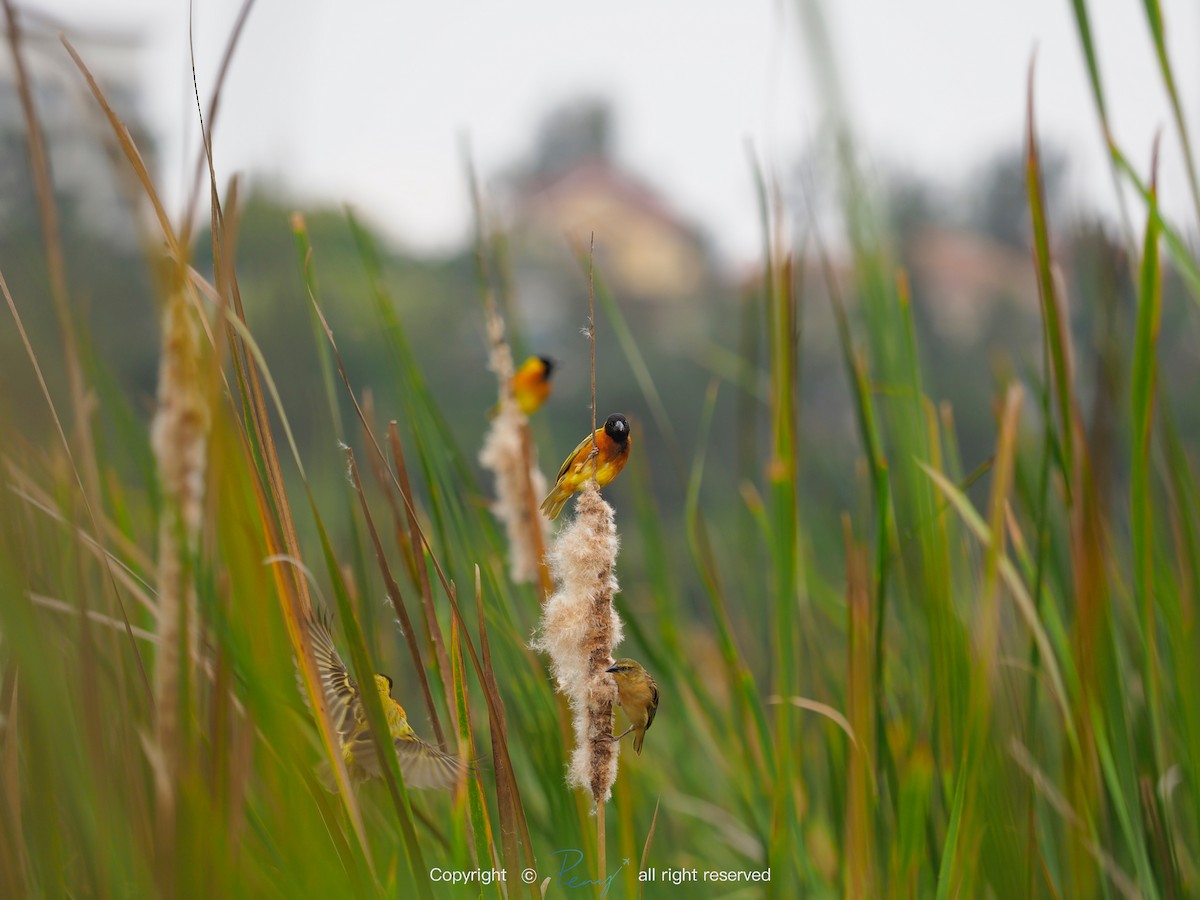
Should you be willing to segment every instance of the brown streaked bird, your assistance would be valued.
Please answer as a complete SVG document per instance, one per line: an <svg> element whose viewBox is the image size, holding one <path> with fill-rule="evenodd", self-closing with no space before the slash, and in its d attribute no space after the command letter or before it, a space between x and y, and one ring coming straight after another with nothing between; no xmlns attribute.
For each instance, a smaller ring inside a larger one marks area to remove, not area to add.
<svg viewBox="0 0 1200 900"><path fill-rule="evenodd" d="M511 387L516 404L526 416L532 415L548 398L552 390L551 377L556 364L550 357L538 355L527 358L511 378Z"/></svg>
<svg viewBox="0 0 1200 900"><path fill-rule="evenodd" d="M625 416L619 413L608 416L603 427L594 432L595 448L592 435L585 437L561 466L553 488L541 504L541 509L551 521L558 516L572 494L580 490L591 481L594 473L598 486L603 487L612 482L624 467L629 455L631 444L630 426Z"/></svg>
<svg viewBox="0 0 1200 900"><path fill-rule="evenodd" d="M332 722L341 740L342 756L353 785L382 775L378 756L358 687L339 655L333 642L328 623L323 617L313 616L308 623L322 689ZM405 711L391 696L392 678L377 673L373 679L385 714L390 736L395 747L406 786L419 789L451 789L458 783L468 765L457 757L449 755L421 740L409 725ZM336 790L331 763L326 759L317 772L329 790Z"/></svg>
<svg viewBox="0 0 1200 900"><path fill-rule="evenodd" d="M659 691L653 678L636 659L622 658L604 671L612 674L617 684L621 708L630 722L630 727L612 740L617 741L634 731L633 746L636 754L640 756L646 732L651 726L655 718L659 702Z"/></svg>

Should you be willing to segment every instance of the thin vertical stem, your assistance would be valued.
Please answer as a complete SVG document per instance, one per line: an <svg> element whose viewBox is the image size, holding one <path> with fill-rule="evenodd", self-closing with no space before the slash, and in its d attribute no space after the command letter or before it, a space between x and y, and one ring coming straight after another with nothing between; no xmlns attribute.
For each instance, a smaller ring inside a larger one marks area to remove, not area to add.
<svg viewBox="0 0 1200 900"><path fill-rule="evenodd" d="M606 849L605 806L604 802L598 802L597 807L596 819L597 823L597 876L596 880L599 896L603 896L605 891Z"/></svg>
<svg viewBox="0 0 1200 900"><path fill-rule="evenodd" d="M596 380L596 324L594 312L594 246L595 240L593 231L590 236L589 253L589 325L588 330L590 349L591 406L592 420L591 426L592 454L592 482L596 485L597 459L599 452L596 439L597 421ZM604 883L606 866L606 849L605 804L602 797L596 797L597 843L597 890L603 890L600 886Z"/></svg>
<svg viewBox="0 0 1200 900"><path fill-rule="evenodd" d="M595 434L597 429L596 374L596 360L595 356L596 340L596 325L594 311L594 231L590 235L589 256L589 308L588 331L590 346L591 409L592 416L591 431L591 436L593 447L592 456L592 469L593 483L596 479L596 462L599 452Z"/></svg>

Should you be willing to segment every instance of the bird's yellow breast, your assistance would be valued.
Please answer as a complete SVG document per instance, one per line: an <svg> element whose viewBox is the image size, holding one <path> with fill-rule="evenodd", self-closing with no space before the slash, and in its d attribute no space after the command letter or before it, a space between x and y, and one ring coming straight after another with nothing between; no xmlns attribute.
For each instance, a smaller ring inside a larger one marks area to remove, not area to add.
<svg viewBox="0 0 1200 900"><path fill-rule="evenodd" d="M618 683L621 705L632 722L641 725L649 716L649 707L656 705L656 700L652 682L647 678L628 675L618 676Z"/></svg>
<svg viewBox="0 0 1200 900"><path fill-rule="evenodd" d="M606 438L598 442L599 452L595 457L589 458L590 448L590 439L576 454L577 460L563 480L573 493L591 480L594 466L597 483L601 488L612 482L621 471L628 457L631 442L627 441L620 445Z"/></svg>

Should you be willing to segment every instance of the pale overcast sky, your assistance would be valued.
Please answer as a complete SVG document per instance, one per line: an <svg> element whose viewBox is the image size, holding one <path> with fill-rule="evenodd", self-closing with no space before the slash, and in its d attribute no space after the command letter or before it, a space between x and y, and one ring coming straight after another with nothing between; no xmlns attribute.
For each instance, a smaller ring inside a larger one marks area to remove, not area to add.
<svg viewBox="0 0 1200 900"><path fill-rule="evenodd" d="M399 0L258 0L229 79L214 143L219 177L241 171L285 186L295 195L352 204L410 247L437 249L452 245L466 234L467 200L458 142L467 134L484 177L529 152L540 115L556 102L583 92L610 97L616 107L618 155L657 184L678 208L699 222L731 260L749 259L760 243L746 154L748 139L769 164L785 171L821 123L796 5L790 0L619 0L590 4L552 0L403 2ZM1111 211L1115 202L1068 0L839 0L824 7L857 132L868 153L880 161L959 184L996 150L1017 144L1023 133L1026 72L1031 52L1038 51L1037 102L1041 132L1071 150L1080 201ZM182 196L184 147L191 161L197 134L187 51L188 3L183 0L34 0L29 5L69 21L142 29L148 45L141 61L147 113L163 138L163 182L167 197ZM1155 130L1164 127L1164 205L1182 215L1188 208L1176 144L1140 0L1090 0L1091 11L1117 137L1133 160L1145 166ZM1162 0L1176 71L1194 129L1200 106L1200 10L1194 0ZM193 0L200 92L207 98L226 36L241 4L234 0Z"/></svg>

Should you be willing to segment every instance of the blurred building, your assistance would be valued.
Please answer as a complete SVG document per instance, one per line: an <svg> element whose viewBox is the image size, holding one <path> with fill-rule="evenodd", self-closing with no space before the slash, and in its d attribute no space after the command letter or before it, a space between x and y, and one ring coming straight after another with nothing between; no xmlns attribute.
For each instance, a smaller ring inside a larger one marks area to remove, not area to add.
<svg viewBox="0 0 1200 900"><path fill-rule="evenodd" d="M51 173L66 228L79 228L114 245L132 247L137 239L136 217L141 193L104 114L93 97L84 78L58 37L62 24L25 15L22 26L22 51L36 109L49 153ZM133 32L67 30L70 40L103 91L110 106L127 127L150 171L154 172L155 150L141 115L141 87L137 68L143 37ZM16 65L7 44L0 56L0 221L10 225L36 216L25 132L26 124L19 93Z"/></svg>
<svg viewBox="0 0 1200 900"><path fill-rule="evenodd" d="M591 235L595 233L597 262L610 286L624 298L651 301L680 301L705 289L709 276L708 254L699 233L670 208L654 189L605 157L592 157L526 184L516 198L513 226L514 236L530 262L551 263L567 244L586 249Z"/></svg>
<svg viewBox="0 0 1200 900"><path fill-rule="evenodd" d="M510 245L521 300L529 313L548 324L561 317L581 288L586 291L586 263L581 263L594 233L596 273L621 301L665 309L695 299L711 286L714 274L709 251L701 232L667 202L653 185L618 162L613 151L613 111L605 99L576 98L549 112L540 127L531 156L505 177Z"/></svg>
<svg viewBox="0 0 1200 900"><path fill-rule="evenodd" d="M921 300L931 311L931 322L943 337L968 345L984 339L986 325L999 304L1022 311L1036 321L1039 314L1039 297L1031 256L984 234L945 227L925 226L908 237L910 276L921 289Z"/></svg>

